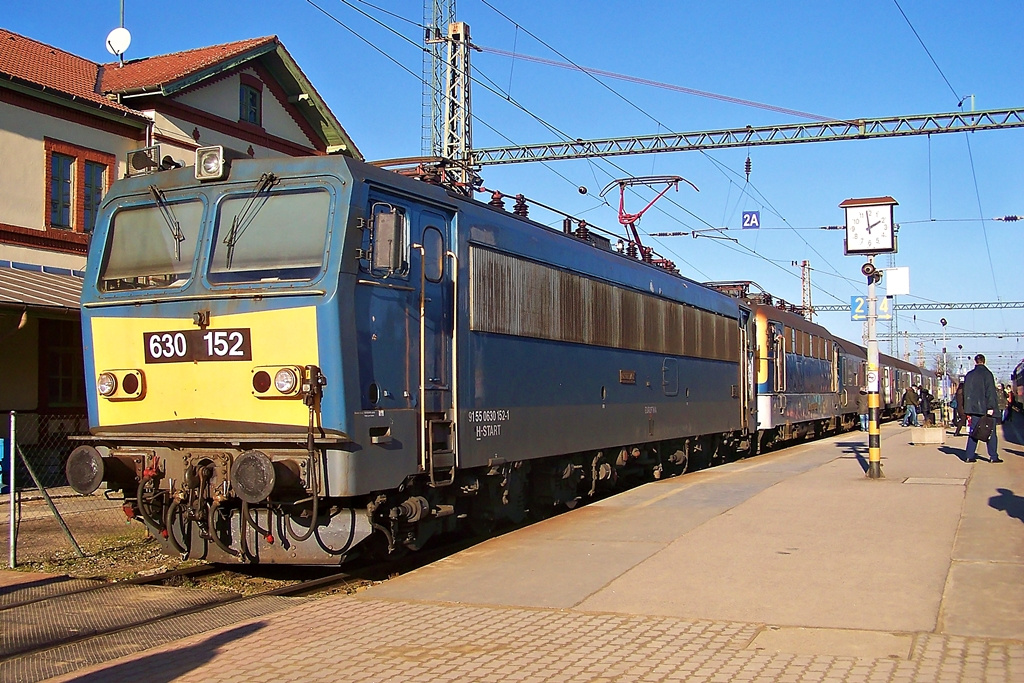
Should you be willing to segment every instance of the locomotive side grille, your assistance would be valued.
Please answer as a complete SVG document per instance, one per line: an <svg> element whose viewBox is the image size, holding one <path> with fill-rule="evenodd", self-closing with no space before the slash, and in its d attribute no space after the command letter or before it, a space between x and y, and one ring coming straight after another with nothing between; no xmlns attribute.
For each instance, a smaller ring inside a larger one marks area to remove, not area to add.
<svg viewBox="0 0 1024 683"><path fill-rule="evenodd" d="M559 278L557 284L559 310L558 317L562 322L561 326L565 340L578 343L589 343L585 333L592 327L590 308L580 305L588 299L584 297L584 290L587 282L581 278Z"/></svg>
<svg viewBox="0 0 1024 683"><path fill-rule="evenodd" d="M620 346L620 324L614 312L618 310L620 303L620 292L614 288L604 286L600 283L590 280L585 280L586 285L584 292L590 296L579 303L579 307L588 309L591 317L592 325L586 342L595 345L616 347Z"/></svg>
<svg viewBox="0 0 1024 683"><path fill-rule="evenodd" d="M638 349L643 348L644 337L642 295L630 290L621 291L621 299L618 311L609 311L609 315L613 320L618 319L620 323L621 338L619 348ZM653 337L648 340L647 348L657 351L661 350L657 339Z"/></svg>
<svg viewBox="0 0 1024 683"><path fill-rule="evenodd" d="M700 309L487 249L470 246L470 330L574 343L739 362L739 330L736 320Z"/></svg>
<svg viewBox="0 0 1024 683"><path fill-rule="evenodd" d="M698 346L700 319L699 311L692 307L682 307L683 319L682 335L683 337L683 348L690 350L690 355L698 355Z"/></svg>

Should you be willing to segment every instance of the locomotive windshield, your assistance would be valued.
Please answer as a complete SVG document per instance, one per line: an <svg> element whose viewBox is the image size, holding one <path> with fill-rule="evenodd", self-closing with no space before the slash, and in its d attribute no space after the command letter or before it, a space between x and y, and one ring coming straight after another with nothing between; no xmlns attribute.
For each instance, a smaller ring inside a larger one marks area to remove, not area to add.
<svg viewBox="0 0 1024 683"><path fill-rule="evenodd" d="M211 283L232 283L289 280L311 280L320 273L325 256L331 198L327 190L318 189L231 197L220 203L208 278Z"/></svg>
<svg viewBox="0 0 1024 683"><path fill-rule="evenodd" d="M99 286L101 291L178 287L182 286L190 277L203 213L203 203L197 200L168 202L159 194L158 203L139 207L122 209L114 215L111 226L106 258L101 270Z"/></svg>

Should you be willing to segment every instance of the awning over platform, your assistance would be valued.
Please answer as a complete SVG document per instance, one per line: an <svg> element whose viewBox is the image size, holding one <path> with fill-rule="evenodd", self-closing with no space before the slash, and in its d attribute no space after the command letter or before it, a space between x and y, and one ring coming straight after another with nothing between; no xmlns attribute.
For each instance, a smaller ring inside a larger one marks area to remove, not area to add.
<svg viewBox="0 0 1024 683"><path fill-rule="evenodd" d="M33 310L46 309L71 313L79 312L83 278L82 271L6 261L0 261L0 308L9 309L26 309Z"/></svg>

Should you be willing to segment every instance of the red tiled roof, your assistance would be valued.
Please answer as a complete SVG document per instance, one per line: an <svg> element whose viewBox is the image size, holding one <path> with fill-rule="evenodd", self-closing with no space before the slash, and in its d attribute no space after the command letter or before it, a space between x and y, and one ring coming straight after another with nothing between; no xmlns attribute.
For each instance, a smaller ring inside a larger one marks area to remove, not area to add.
<svg viewBox="0 0 1024 683"><path fill-rule="evenodd" d="M260 47L271 44L279 44L277 36L267 36L169 54L127 61L121 67L115 62L100 66L100 91L105 92L126 93L166 85L215 66L220 63Z"/></svg>
<svg viewBox="0 0 1024 683"><path fill-rule="evenodd" d="M40 42L0 28L0 81L5 78L65 97L128 115L139 120L147 118L144 113L107 98L106 94L126 95L146 92L169 95L180 88L190 87L202 77L227 72L242 62L270 53L278 55L286 68L300 83L303 88L313 88L275 35L268 36L129 61L122 66L115 62L101 65ZM344 147L357 158L361 158L353 142L324 102L316 95L316 116L302 112L299 116L316 119L310 135ZM321 133L316 127L322 124L318 117L322 117L328 127Z"/></svg>
<svg viewBox="0 0 1024 683"><path fill-rule="evenodd" d="M83 99L94 104L100 104L122 112L127 112L138 115L136 111L108 99L96 89L99 68L97 64L86 59L4 29L0 29L0 72L29 83Z"/></svg>

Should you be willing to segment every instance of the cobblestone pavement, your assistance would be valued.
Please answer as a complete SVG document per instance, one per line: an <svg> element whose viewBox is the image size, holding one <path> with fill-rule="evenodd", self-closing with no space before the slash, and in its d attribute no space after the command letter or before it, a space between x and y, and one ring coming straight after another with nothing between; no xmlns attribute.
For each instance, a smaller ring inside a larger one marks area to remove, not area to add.
<svg viewBox="0 0 1024 683"><path fill-rule="evenodd" d="M629 683L673 681L724 683L733 681L796 683L819 681L826 683L1024 681L1024 642L948 636L927 633L909 634L907 654L878 657L783 653L757 649L755 640L765 625L556 610L488 607L335 597L185 640L127 659L81 671L62 679L91 682L132 680L159 681L336 681L430 683L441 681L569 683Z"/></svg>

